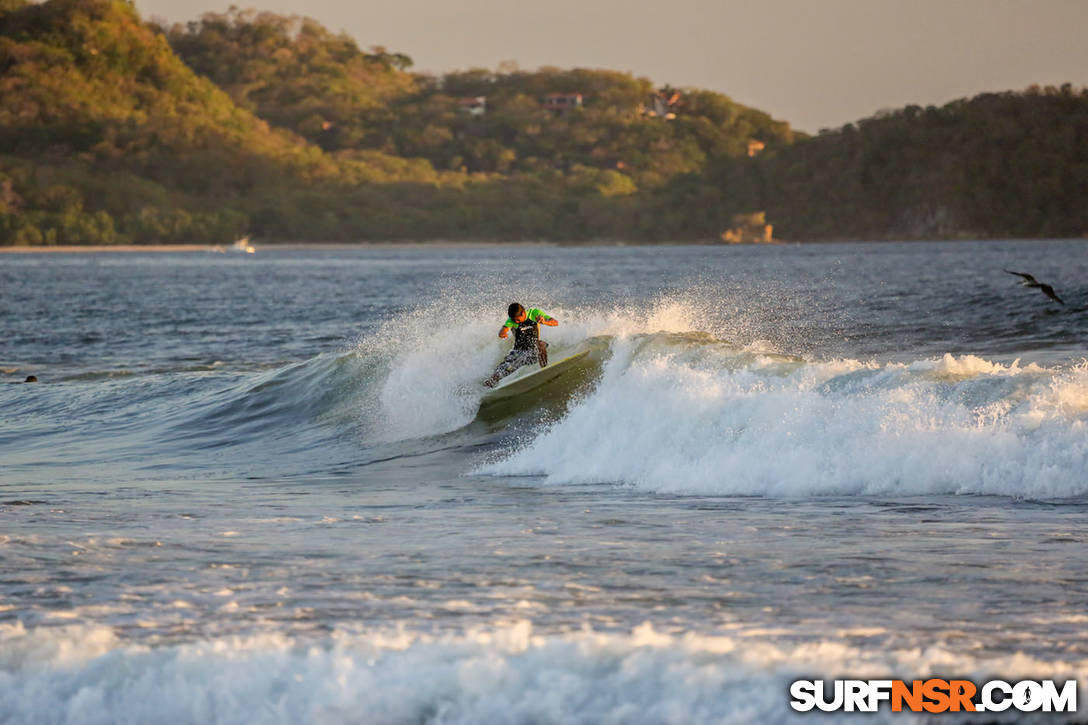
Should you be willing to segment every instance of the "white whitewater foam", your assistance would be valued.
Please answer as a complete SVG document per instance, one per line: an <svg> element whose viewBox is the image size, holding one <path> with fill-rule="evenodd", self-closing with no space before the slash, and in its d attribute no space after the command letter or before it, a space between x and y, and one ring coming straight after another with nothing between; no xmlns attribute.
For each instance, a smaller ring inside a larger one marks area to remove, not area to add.
<svg viewBox="0 0 1088 725"><path fill-rule="evenodd" d="M1039 498L1074 497L1088 495L1088 363L1062 369L997 363L970 356L885 365L849 360L806 363L705 345L683 349L621 337L613 343L613 353L595 390L532 442L503 459L482 466L481 472L502 475L540 475L553 484L620 483L651 491L719 495L924 494L967 493Z"/></svg>
<svg viewBox="0 0 1088 725"><path fill-rule="evenodd" d="M1088 661L1046 663L1017 654L984 663L938 646L921 649L858 648L839 638L796 644L776 642L757 633L718 635L667 634L644 624L628 634L603 634L591 630L538 636L527 621L446 635L427 635L408 631L354 632L339 630L320 642L277 635L225 638L151 647L123 644L107 629L78 626L27 631L19 625L0 627L0 722L79 725L126 723L389 723L602 723L606 724L804 722L812 719L788 708L788 682L801 677L921 677L953 673L979 681L999 674L1006 679L1088 677ZM921 720L909 714L885 712L862 718L865 722L912 723ZM823 722L857 722L857 713L819 718Z"/></svg>

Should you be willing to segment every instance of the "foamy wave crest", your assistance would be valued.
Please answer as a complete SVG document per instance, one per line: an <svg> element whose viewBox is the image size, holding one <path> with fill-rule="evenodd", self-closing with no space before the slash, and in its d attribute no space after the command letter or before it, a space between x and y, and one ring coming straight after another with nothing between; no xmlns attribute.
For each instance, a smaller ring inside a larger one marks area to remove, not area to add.
<svg viewBox="0 0 1088 725"><path fill-rule="evenodd" d="M617 339L598 386L563 418L518 451L481 469L484 473L543 476L548 483L622 483L653 491L721 495L802 496L828 494L907 495L949 493L991 494L1037 498L1078 497L1088 492L1088 363L1059 369L998 363L971 356L925 360L905 365L845 360L806 362L690 339L679 345L673 335Z"/></svg>
<svg viewBox="0 0 1088 725"><path fill-rule="evenodd" d="M128 722L215 723L446 723L693 723L808 722L811 718L788 709L788 682L801 677L926 677L950 672L980 680L999 674L1006 679L1088 677L1088 662L1047 663L1019 654L984 662L939 646L898 650L876 647L859 648L843 638L789 644L752 633L719 635L665 634L645 624L626 634L607 634L586 630L566 634L536 635L530 623L521 622L457 634L429 635L400 630L380 632L337 631L321 642L271 634L154 646L122 644L109 629L75 627L25 630L19 625L0 627L0 722L84 724ZM863 719L867 722L919 723L911 714L883 712ZM826 722L856 722L857 713L822 718Z"/></svg>

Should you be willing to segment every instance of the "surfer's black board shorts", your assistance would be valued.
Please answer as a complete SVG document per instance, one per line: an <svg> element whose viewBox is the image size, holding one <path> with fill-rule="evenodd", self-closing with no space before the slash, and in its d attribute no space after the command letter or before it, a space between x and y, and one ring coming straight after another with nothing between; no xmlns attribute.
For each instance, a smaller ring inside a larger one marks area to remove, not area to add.
<svg viewBox="0 0 1088 725"><path fill-rule="evenodd" d="M538 350L534 349L512 349L503 360L496 368L493 375L493 379L501 379L509 375L525 365L536 363L539 361ZM548 345L545 341L544 346Z"/></svg>

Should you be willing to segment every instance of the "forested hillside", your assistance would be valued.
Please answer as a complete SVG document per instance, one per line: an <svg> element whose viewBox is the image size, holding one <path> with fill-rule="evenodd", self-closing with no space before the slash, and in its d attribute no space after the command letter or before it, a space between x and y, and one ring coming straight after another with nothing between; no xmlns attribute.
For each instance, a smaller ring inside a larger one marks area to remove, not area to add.
<svg viewBox="0 0 1088 725"><path fill-rule="evenodd" d="M710 91L655 86L650 80L604 69L472 70L437 76L413 73L411 58L377 47L362 51L354 40L309 20L234 9L170 28L147 23L124 0L0 0L0 244L61 244L139 242L227 242L247 232L263 240L334 241L400 239L715 241L736 215L763 212L780 239L1078 235L1088 231L1088 93L1067 86L984 96L938 108L908 107L810 138L767 114Z"/></svg>
<svg viewBox="0 0 1088 725"><path fill-rule="evenodd" d="M542 69L534 72L473 70L436 77L408 74L411 59L379 49L364 54L347 36L333 35L312 20L286 18L270 13L234 10L166 30L171 46L190 67L216 81L238 103L272 124L290 129L326 150L369 149L409 158L425 158L439 169L508 174L528 174L551 170L568 171L578 165L619 170L639 187L659 185L674 175L701 171L709 157L745 155L750 138L774 145L790 143L794 136L787 124L716 93L686 90L668 108L677 118L667 119L651 114L650 101L657 91L649 80L614 71ZM546 105L549 94L581 94L584 102L570 112L557 112ZM467 113L463 101L484 98L480 114Z"/></svg>
<svg viewBox="0 0 1088 725"><path fill-rule="evenodd" d="M109 243L131 239L143 241L221 240L246 231L250 223L246 211L263 196L303 183L315 189L334 184L407 179L430 182L435 176L430 166L389 159L380 164L336 162L289 131L275 128L239 107L212 82L193 73L171 50L165 38L141 22L132 8L124 2L60 0L37 4L6 0L0 12L0 236L9 243Z"/></svg>
<svg viewBox="0 0 1088 725"><path fill-rule="evenodd" d="M877 115L760 158L756 178L751 177L751 202L766 210L784 233L796 238L845 238L1068 237L1088 234L1088 91L1066 85L979 96L938 107L910 107Z"/></svg>

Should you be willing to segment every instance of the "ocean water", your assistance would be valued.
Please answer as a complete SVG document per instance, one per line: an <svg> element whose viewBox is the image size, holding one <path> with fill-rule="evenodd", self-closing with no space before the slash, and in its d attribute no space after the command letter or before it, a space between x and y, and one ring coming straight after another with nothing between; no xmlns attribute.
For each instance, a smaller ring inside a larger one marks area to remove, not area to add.
<svg viewBox="0 0 1088 725"><path fill-rule="evenodd" d="M254 255L104 253L0 255L0 723L612 723L917 722L910 714L800 716L789 709L788 683L800 677L1079 679L1083 721L1088 678L1088 246L1075 241L722 247L406 247L296 251L260 248ZM588 349L584 364L543 389L505 402L488 401L480 384L510 345L495 334L512 299L542 308L561 322L543 331L554 359ZM1062 307L1002 270L1027 271L1056 287Z"/></svg>

